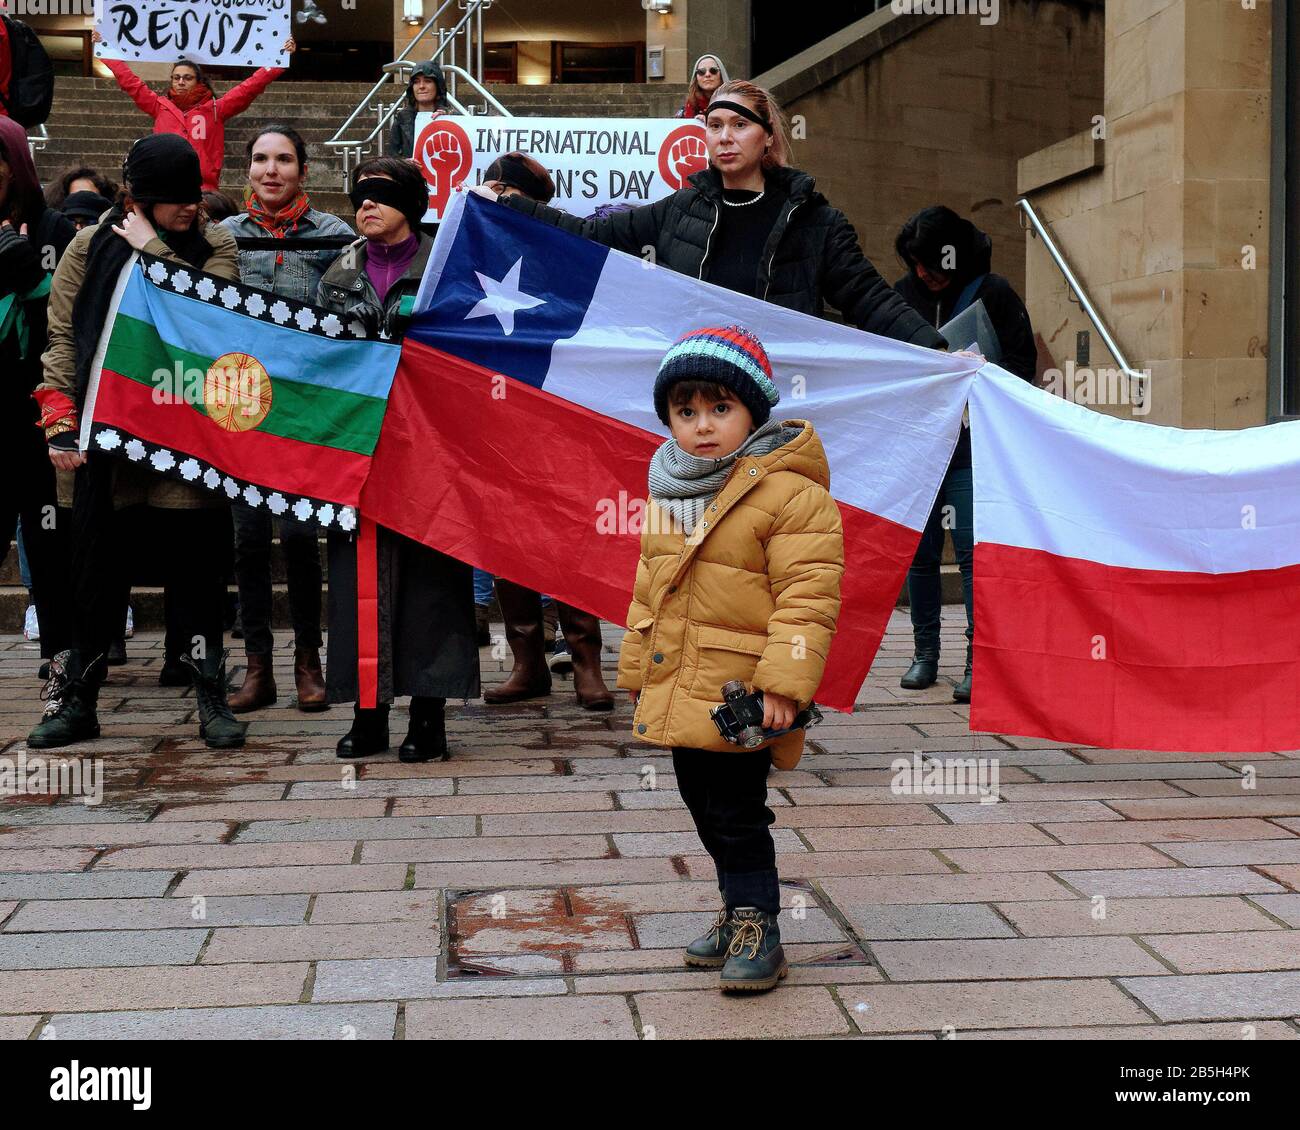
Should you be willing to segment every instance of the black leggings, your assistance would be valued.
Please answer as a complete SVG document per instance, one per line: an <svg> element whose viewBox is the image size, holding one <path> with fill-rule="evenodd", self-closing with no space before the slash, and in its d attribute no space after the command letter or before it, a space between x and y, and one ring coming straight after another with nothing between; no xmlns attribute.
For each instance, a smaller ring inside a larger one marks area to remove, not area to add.
<svg viewBox="0 0 1300 1130"><path fill-rule="evenodd" d="M85 663L103 654L122 629L122 592L134 574L137 562L161 580L167 591L168 642L197 659L204 654L220 653L224 640L224 601L233 541L228 508L173 509L138 505L113 511L110 500L82 488L83 476L79 475L73 517L73 582L76 595L75 638Z"/></svg>

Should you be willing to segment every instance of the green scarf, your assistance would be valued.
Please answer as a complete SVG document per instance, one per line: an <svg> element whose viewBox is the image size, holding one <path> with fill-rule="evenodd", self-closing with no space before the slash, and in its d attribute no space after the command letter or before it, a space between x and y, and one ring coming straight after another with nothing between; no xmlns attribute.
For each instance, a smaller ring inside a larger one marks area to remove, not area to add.
<svg viewBox="0 0 1300 1130"><path fill-rule="evenodd" d="M48 272L37 286L25 294L9 294L0 299L0 341L5 340L12 331L18 333L19 359L27 359L29 347L29 328L24 306L28 302L47 298L50 292L51 276Z"/></svg>

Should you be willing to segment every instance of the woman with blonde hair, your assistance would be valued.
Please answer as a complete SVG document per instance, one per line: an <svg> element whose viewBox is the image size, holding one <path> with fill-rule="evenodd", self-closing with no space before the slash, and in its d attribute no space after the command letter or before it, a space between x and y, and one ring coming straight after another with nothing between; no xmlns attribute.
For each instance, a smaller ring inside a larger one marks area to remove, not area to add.
<svg viewBox="0 0 1300 1130"><path fill-rule="evenodd" d="M819 193L811 176L791 166L791 149L784 115L771 93L745 80L725 82L710 97L705 122L709 167L690 176L686 187L649 205L594 220L582 220L519 195L499 196L484 186L474 191L563 229L637 256L653 246L657 264L799 312L822 316L827 304L838 310L848 322L870 332L924 346L946 349L945 339L886 283L863 253L849 220Z"/></svg>
<svg viewBox="0 0 1300 1130"><path fill-rule="evenodd" d="M706 54L700 57L695 64L683 107L678 110L674 117L683 118L698 118L703 119L712 95L721 85L730 81L725 66L718 56Z"/></svg>

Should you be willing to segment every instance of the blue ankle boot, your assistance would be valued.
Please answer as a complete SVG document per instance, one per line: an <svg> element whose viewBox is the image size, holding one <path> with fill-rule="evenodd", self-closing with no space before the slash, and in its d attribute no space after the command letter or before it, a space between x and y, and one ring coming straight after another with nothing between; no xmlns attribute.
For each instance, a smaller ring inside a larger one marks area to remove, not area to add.
<svg viewBox="0 0 1300 1130"><path fill-rule="evenodd" d="M750 907L741 907L733 911L733 932L722 971L720 984L723 991L767 991L788 974L788 965L781 943L778 916Z"/></svg>

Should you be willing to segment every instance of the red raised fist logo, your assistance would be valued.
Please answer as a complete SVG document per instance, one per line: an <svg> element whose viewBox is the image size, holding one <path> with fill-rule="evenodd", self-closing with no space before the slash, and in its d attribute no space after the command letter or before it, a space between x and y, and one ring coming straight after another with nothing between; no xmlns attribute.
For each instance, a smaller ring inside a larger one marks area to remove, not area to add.
<svg viewBox="0 0 1300 1130"><path fill-rule="evenodd" d="M696 121L677 127L666 137L660 148L658 162L660 175L671 189L677 190L686 186L688 177L706 168L708 163L708 157L703 126Z"/></svg>
<svg viewBox="0 0 1300 1130"><path fill-rule="evenodd" d="M444 119L434 119L420 134L415 143L414 156L429 186L430 206L441 219L451 192L463 182L471 167L473 152L469 137L460 126Z"/></svg>

